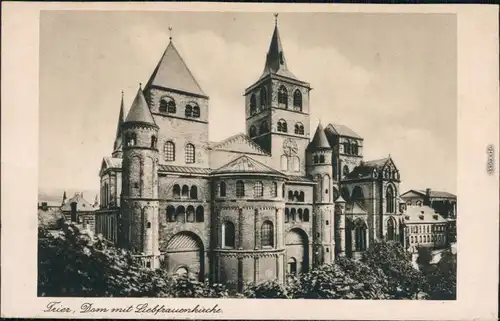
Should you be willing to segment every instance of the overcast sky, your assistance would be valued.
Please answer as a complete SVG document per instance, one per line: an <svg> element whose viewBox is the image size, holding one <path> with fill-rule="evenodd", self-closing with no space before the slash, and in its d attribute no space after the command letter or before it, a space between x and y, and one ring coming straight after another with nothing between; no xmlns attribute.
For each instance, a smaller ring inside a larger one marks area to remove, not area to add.
<svg viewBox="0 0 500 321"><path fill-rule="evenodd" d="M40 188L45 189L72 189L99 190L98 173L102 157L111 155L119 109L121 90L125 90L125 107L129 108L140 82L146 83L167 45L171 25L174 43L203 89L210 97L210 140L217 141L244 130L244 89L257 80L263 70L265 58L274 26L274 18L271 13L169 12L110 12L42 11L40 25ZM392 156L401 173L403 191L411 188L456 191L456 121L457 117L456 70L456 19L452 14L282 13L279 17L279 29L288 67L299 78L311 83L311 125L315 127L320 118L325 126L329 122L345 124L363 137L365 160Z"/></svg>

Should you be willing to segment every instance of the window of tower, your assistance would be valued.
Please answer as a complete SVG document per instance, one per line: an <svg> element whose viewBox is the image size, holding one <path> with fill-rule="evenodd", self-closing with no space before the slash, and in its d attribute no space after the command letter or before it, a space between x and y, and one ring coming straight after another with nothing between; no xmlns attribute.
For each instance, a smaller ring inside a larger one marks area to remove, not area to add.
<svg viewBox="0 0 500 321"><path fill-rule="evenodd" d="M178 206L176 210L176 222L183 223L185 223L186 219L185 214L185 210L184 206Z"/></svg>
<svg viewBox="0 0 500 321"><path fill-rule="evenodd" d="M222 247L228 247L233 248L235 245L235 227L233 223L227 221L222 224Z"/></svg>
<svg viewBox="0 0 500 321"><path fill-rule="evenodd" d="M267 91L265 87L262 87L260 91L260 108L262 109L266 109L267 107Z"/></svg>
<svg viewBox="0 0 500 321"><path fill-rule="evenodd" d="M325 163L325 156L324 155L320 155L319 158L319 163Z"/></svg>
<svg viewBox="0 0 500 321"><path fill-rule="evenodd" d="M147 227L148 229L151 228L151 222L147 222Z"/></svg>
<svg viewBox="0 0 500 321"><path fill-rule="evenodd" d="M313 160L316 165L319 161L319 156L318 155L314 155L314 156Z"/></svg>
<svg viewBox="0 0 500 321"><path fill-rule="evenodd" d="M309 209L304 209L303 217L303 221L305 222L309 222Z"/></svg>
<svg viewBox="0 0 500 321"><path fill-rule="evenodd" d="M294 133L300 135L304 135L304 127L302 123L299 122L295 124L295 129Z"/></svg>
<svg viewBox="0 0 500 321"><path fill-rule="evenodd" d="M298 220L301 221L303 221L303 210L299 208L297 211L298 216Z"/></svg>
<svg viewBox="0 0 500 321"><path fill-rule="evenodd" d="M156 149L157 145L157 140L156 136L152 136L151 139L151 148L152 148Z"/></svg>
<svg viewBox="0 0 500 321"><path fill-rule="evenodd" d="M175 221L175 217L176 211L174 206L170 205L168 205L166 211L167 217L167 221L169 222L173 222Z"/></svg>
<svg viewBox="0 0 500 321"><path fill-rule="evenodd" d="M191 205L190 204L187 208L186 212L187 216L187 222L195 222L195 210L193 206Z"/></svg>
<svg viewBox="0 0 500 321"><path fill-rule="evenodd" d="M164 146L165 161L175 161L175 144L171 141L167 141Z"/></svg>
<svg viewBox="0 0 500 321"><path fill-rule="evenodd" d="M239 180L236 183L236 197L244 197L245 195L245 186L243 181Z"/></svg>
<svg viewBox="0 0 500 321"><path fill-rule="evenodd" d="M291 218L291 220L295 222L296 220L296 209L294 208L292 208L290 212Z"/></svg>
<svg viewBox="0 0 500 321"><path fill-rule="evenodd" d="M252 94L250 98L250 115L254 115L257 111L256 100L255 94Z"/></svg>
<svg viewBox="0 0 500 321"><path fill-rule="evenodd" d="M194 104L192 111L193 109L192 116L194 118L199 118L200 116L200 110L199 106L195 105Z"/></svg>
<svg viewBox="0 0 500 321"><path fill-rule="evenodd" d="M293 202L294 198L294 194L293 191L289 191L288 194L288 201Z"/></svg>
<svg viewBox="0 0 500 321"><path fill-rule="evenodd" d="M220 195L221 197L225 197L226 195L226 183L223 181L221 181L220 184Z"/></svg>
<svg viewBox="0 0 500 321"><path fill-rule="evenodd" d="M260 124L260 133L262 134L268 132L268 125L266 120L263 120Z"/></svg>
<svg viewBox="0 0 500 321"><path fill-rule="evenodd" d="M195 149L194 145L190 144L186 144L185 149L185 161L188 165L189 164L195 163Z"/></svg>
<svg viewBox="0 0 500 321"><path fill-rule="evenodd" d="M285 208L285 222L288 223L290 219L290 215L289 210L288 208Z"/></svg>
<svg viewBox="0 0 500 321"><path fill-rule="evenodd" d="M254 184L254 197L257 198L263 197L263 186L262 182L259 181Z"/></svg>
<svg viewBox="0 0 500 321"><path fill-rule="evenodd" d="M277 188L278 190L277 184L278 183L274 182L272 184L272 189L270 195L271 193L271 197L275 197L279 196L277 194Z"/></svg>
<svg viewBox="0 0 500 321"><path fill-rule="evenodd" d="M389 213L394 213L394 209L395 195L393 188L391 185L389 185L386 191L386 212Z"/></svg>
<svg viewBox="0 0 500 321"><path fill-rule="evenodd" d="M162 112L171 114L172 113L176 113L176 105L174 99L170 97L163 97L160 101L159 111Z"/></svg>
<svg viewBox="0 0 500 321"><path fill-rule="evenodd" d="M189 187L187 185L183 185L182 190L182 198L188 198L189 192Z"/></svg>
<svg viewBox="0 0 500 321"><path fill-rule="evenodd" d="M192 106L188 104L187 106L186 104L185 111L185 117L192 117L193 115L193 110Z"/></svg>
<svg viewBox="0 0 500 321"><path fill-rule="evenodd" d="M300 202L304 202L305 200L305 196L303 191L302 190L299 194L299 200Z"/></svg>
<svg viewBox="0 0 500 321"><path fill-rule="evenodd" d="M198 197L198 195L197 186L193 185L192 187L191 185L190 192L190 199L197 199Z"/></svg>
<svg viewBox="0 0 500 321"><path fill-rule="evenodd" d="M287 90L285 87L286 86L281 86L278 91L278 103L279 107L286 108L287 108L288 101L288 97Z"/></svg>
<svg viewBox="0 0 500 321"><path fill-rule="evenodd" d="M270 221L266 221L262 224L261 229L261 245L263 248L266 247L273 247L274 245L274 238L273 223Z"/></svg>
<svg viewBox="0 0 500 321"><path fill-rule="evenodd" d="M351 147L349 142L347 141L348 142L344 142L344 154L351 154Z"/></svg>
<svg viewBox="0 0 500 321"><path fill-rule="evenodd" d="M284 119L280 119L278 122L277 126L277 130L278 132L282 132L286 133L287 131L287 124L285 120Z"/></svg>
<svg viewBox="0 0 500 321"><path fill-rule="evenodd" d="M176 183L173 187L173 198L176 199L180 198L180 186L177 184Z"/></svg>
<svg viewBox="0 0 500 321"><path fill-rule="evenodd" d="M359 151L358 150L358 145L356 141L354 141L351 146L351 151L353 155L358 155Z"/></svg>
<svg viewBox="0 0 500 321"><path fill-rule="evenodd" d="M294 93L293 106L294 104L294 110L298 111L302 111L302 95L300 91L300 90L296 89Z"/></svg>
<svg viewBox="0 0 500 321"><path fill-rule="evenodd" d="M344 177L348 175L349 173L349 169L347 165L344 165L343 169L343 173Z"/></svg>
<svg viewBox="0 0 500 321"><path fill-rule="evenodd" d="M201 205L196 208L196 222L204 222L204 209Z"/></svg>
<svg viewBox="0 0 500 321"><path fill-rule="evenodd" d="M256 128L253 124L250 128L250 133L249 131L250 137L254 137L257 136Z"/></svg>

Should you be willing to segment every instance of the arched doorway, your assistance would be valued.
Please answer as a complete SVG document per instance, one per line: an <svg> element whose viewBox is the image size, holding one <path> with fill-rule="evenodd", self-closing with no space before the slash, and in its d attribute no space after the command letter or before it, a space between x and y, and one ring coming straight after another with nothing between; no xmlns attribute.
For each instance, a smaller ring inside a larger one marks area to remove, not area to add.
<svg viewBox="0 0 500 321"><path fill-rule="evenodd" d="M302 230L297 228L289 231L286 236L286 244L287 266L287 273L291 273L295 274L300 273L307 272L309 268L309 247L307 234Z"/></svg>
<svg viewBox="0 0 500 321"><path fill-rule="evenodd" d="M176 234L168 241L165 254L166 266L169 272L178 274L181 273L192 273L193 275L197 275L199 280L204 280L204 248L201 240L195 233L185 231Z"/></svg>

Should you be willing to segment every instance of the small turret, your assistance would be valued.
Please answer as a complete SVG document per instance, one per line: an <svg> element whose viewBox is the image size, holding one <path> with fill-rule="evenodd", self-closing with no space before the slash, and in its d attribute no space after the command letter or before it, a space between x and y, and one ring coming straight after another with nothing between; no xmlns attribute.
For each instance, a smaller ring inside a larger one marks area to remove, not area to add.
<svg viewBox="0 0 500 321"><path fill-rule="evenodd" d="M345 208L346 202L340 194L335 201L335 222L336 230L335 228L336 237L335 235L336 243L336 252L338 256L345 256L346 248L346 242L345 223L346 219L345 218Z"/></svg>

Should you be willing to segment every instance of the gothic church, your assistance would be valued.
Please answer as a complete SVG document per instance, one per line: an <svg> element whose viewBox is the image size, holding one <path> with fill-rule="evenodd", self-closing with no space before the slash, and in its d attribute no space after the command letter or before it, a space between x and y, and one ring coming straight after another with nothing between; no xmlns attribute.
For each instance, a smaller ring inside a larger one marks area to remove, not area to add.
<svg viewBox="0 0 500 321"><path fill-rule="evenodd" d="M112 156L103 158L100 171L101 205L96 214L96 231L115 243L136 253L146 267L167 269L170 273L188 273L226 284L236 290L241 290L244 283L275 279L284 283L287 274L303 273L316 266L332 262L339 256L357 257L377 238L405 242L402 215L405 205L399 197L400 173L390 157L371 161L363 161L363 138L346 126L330 124L323 127L321 123L311 133L310 122L310 84L296 77L288 67L276 23L261 76L245 90L246 131L217 143L208 140L209 98L193 76L171 40L144 88L139 88L126 118L122 99Z"/></svg>

